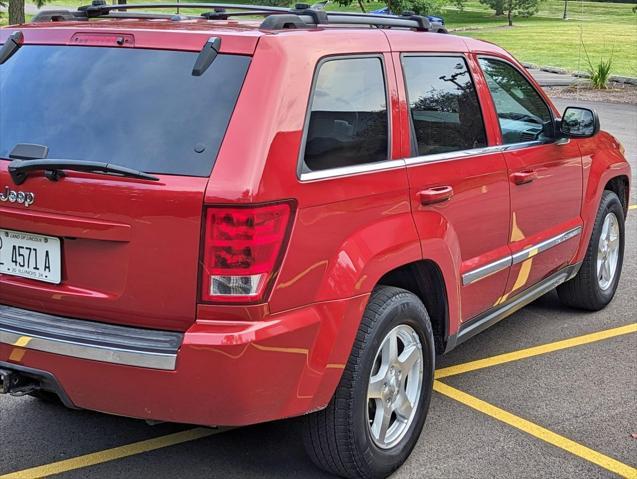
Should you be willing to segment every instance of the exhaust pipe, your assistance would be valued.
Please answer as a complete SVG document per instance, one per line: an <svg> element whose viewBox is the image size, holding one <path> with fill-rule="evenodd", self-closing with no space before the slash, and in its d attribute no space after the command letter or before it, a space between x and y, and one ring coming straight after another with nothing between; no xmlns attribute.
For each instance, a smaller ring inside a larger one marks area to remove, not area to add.
<svg viewBox="0 0 637 479"><path fill-rule="evenodd" d="M0 369L0 394L9 394L13 396L23 396L34 392L40 389L40 386L38 382L17 372L4 369Z"/></svg>

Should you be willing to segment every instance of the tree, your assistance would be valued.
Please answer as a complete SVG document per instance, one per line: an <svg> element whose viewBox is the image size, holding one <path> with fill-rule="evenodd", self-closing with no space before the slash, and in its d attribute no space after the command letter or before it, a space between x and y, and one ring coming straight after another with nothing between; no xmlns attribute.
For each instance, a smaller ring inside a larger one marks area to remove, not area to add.
<svg viewBox="0 0 637 479"><path fill-rule="evenodd" d="M9 20L9 24L18 24L25 23L25 5L24 0L9 0L8 4Z"/></svg>
<svg viewBox="0 0 637 479"><path fill-rule="evenodd" d="M537 12L539 8L539 0L505 0L505 9L507 13L508 23L509 26L513 26L513 16L531 16Z"/></svg>
<svg viewBox="0 0 637 479"><path fill-rule="evenodd" d="M505 5L505 0L480 0L480 4L481 3L485 5L494 10L495 10L495 15L498 16L504 15L505 9L504 11Z"/></svg>
<svg viewBox="0 0 637 479"><path fill-rule="evenodd" d="M26 19L25 14L25 0L8 0L9 21L10 25L16 24L20 24L25 23ZM35 0L35 4L38 8L42 8L48 0ZM6 0L0 0L0 5L3 6L8 1Z"/></svg>
<svg viewBox="0 0 637 479"><path fill-rule="evenodd" d="M488 6L495 11L495 15L500 15L507 14L509 27L513 25L513 16L531 16L537 12L539 7L539 2L542 0L480 0L480 2Z"/></svg>
<svg viewBox="0 0 637 479"><path fill-rule="evenodd" d="M399 14L405 11L412 11L416 14L421 15L428 15L440 13L443 6L447 4L453 4L460 8L462 8L464 0L385 0L386 5L393 14ZM349 6L356 1L362 11L365 12L364 2L369 0L334 0L340 5L345 6Z"/></svg>

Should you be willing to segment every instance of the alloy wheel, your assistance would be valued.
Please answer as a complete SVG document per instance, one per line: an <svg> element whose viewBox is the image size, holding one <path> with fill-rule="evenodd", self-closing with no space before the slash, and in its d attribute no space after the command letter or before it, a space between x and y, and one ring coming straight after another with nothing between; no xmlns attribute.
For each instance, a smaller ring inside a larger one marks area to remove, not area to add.
<svg viewBox="0 0 637 479"><path fill-rule="evenodd" d="M614 213L610 212L606 216L604 220L601 233L598 244L597 265L597 277L600 288L605 291L612 285L617 270L620 246L620 231L618 219Z"/></svg>
<svg viewBox="0 0 637 479"><path fill-rule="evenodd" d="M421 341L415 330L407 324L402 324L391 330L383 340L376 354L369 382L367 402L369 428L374 444L383 449L389 449L400 443L414 421L419 403L423 381L423 357Z"/></svg>

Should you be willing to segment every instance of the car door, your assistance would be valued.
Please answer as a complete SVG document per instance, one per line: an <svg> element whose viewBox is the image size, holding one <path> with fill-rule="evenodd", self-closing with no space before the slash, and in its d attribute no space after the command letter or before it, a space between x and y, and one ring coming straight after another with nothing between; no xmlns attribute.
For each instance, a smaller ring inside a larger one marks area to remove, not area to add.
<svg viewBox="0 0 637 479"><path fill-rule="evenodd" d="M576 141L560 140L555 136L553 112L544 98L522 71L505 59L492 57L479 57L479 62L498 117L504 154L510 179L511 197L511 219L510 246L512 253L512 270L502 302L512 295L540 281L568 264L574 256L578 247L583 222L580 216L582 193L582 160Z"/></svg>
<svg viewBox="0 0 637 479"><path fill-rule="evenodd" d="M451 53L442 55L411 53L401 55L402 70L397 73L404 77L405 93L409 111L408 119L411 130L411 157L406 159L413 213L425 258L428 251L441 246L437 239L442 238L445 248L449 248L456 264L462 321L467 321L490 308L504 292L508 276L510 261L508 234L510 225L509 192L506 164L500 150L489 146L495 140L485 124L472 77L464 55Z"/></svg>

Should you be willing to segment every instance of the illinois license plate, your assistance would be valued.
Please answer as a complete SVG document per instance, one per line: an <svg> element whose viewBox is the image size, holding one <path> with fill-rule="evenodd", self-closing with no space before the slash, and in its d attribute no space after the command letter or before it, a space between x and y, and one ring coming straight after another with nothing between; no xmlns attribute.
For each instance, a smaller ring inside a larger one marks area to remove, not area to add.
<svg viewBox="0 0 637 479"><path fill-rule="evenodd" d="M16 231L0 229L0 274L11 275L54 284L59 284L61 280L61 244L58 238Z"/></svg>

